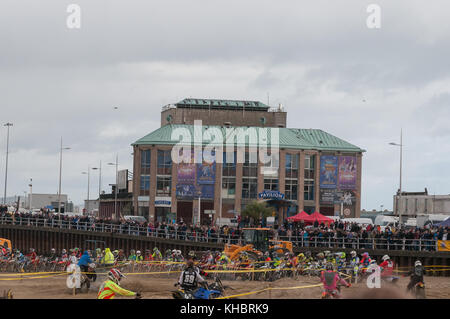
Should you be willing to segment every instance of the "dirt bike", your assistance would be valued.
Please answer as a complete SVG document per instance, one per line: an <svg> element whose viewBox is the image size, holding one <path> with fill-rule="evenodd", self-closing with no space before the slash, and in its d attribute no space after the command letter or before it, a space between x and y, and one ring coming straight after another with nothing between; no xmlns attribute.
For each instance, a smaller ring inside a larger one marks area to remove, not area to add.
<svg viewBox="0 0 450 319"><path fill-rule="evenodd" d="M423 282L420 282L416 283L413 289L416 299L426 299L425 290L425 286Z"/></svg>
<svg viewBox="0 0 450 319"><path fill-rule="evenodd" d="M341 297L340 292L341 294L341 286L343 285L338 284L337 287L337 289L333 291L329 290L328 289L323 292L322 293L322 299L340 299ZM348 286L347 287L348 289Z"/></svg>
<svg viewBox="0 0 450 319"><path fill-rule="evenodd" d="M209 286L206 282L200 285L204 287L200 287L193 290L187 290L180 287L178 282L174 285L179 287L179 289L175 291L172 291L172 295L174 299L214 299L220 297L224 295L224 287L217 276L214 283Z"/></svg>
<svg viewBox="0 0 450 319"><path fill-rule="evenodd" d="M88 270L88 274L83 273L81 274L80 291L83 292L88 292L90 288L91 282L95 282L97 277L96 273L95 272L95 264L91 263L93 264L89 264Z"/></svg>

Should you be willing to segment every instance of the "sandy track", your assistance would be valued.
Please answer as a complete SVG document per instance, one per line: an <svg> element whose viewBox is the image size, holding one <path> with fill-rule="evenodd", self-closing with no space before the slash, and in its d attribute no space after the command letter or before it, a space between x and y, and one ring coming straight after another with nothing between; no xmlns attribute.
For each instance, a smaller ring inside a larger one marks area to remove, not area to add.
<svg viewBox="0 0 450 319"><path fill-rule="evenodd" d="M0 280L0 293L8 289L13 289L14 299L26 299L30 298L45 299L95 299L99 285L105 277L99 277L92 286L90 292L73 296L72 291L66 287L66 275L57 277L34 279L26 279L14 281L6 281ZM144 298L160 299L171 298L171 292L175 289L173 285L178 277L174 275L134 275L130 274L122 282L122 287L132 290L138 290L142 292ZM396 285L383 284L381 289L368 289L364 283L359 283L347 289L343 287L342 292L343 298L410 298L405 292L405 288L408 282L408 278L401 278ZM292 290L273 290L247 296L238 297L243 299L252 298L266 298L289 299L321 298L321 287L315 287ZM425 277L427 298L446 299L450 298L450 277ZM224 280L223 284L230 287L226 289L226 295L233 295L257 290L269 287L269 282L243 281L228 281ZM298 280L285 278L270 284L271 287L288 287L312 285L320 283L317 277L299 277Z"/></svg>

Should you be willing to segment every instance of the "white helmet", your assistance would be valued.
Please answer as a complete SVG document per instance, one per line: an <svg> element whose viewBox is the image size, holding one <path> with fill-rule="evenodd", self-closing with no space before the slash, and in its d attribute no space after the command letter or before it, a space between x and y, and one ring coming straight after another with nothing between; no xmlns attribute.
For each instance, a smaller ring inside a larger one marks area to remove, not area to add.
<svg viewBox="0 0 450 319"><path fill-rule="evenodd" d="M373 258L370 262L370 264L372 264L376 265L377 263L378 262L374 259Z"/></svg>
<svg viewBox="0 0 450 319"><path fill-rule="evenodd" d="M414 265L416 266L414 267L421 266L422 266L422 262L421 264L420 260L417 260Z"/></svg>
<svg viewBox="0 0 450 319"><path fill-rule="evenodd" d="M140 252L142 251L138 250L137 249L136 254L140 255L142 253Z"/></svg>
<svg viewBox="0 0 450 319"><path fill-rule="evenodd" d="M391 258L387 255L384 255L382 258L383 261L389 260Z"/></svg>
<svg viewBox="0 0 450 319"><path fill-rule="evenodd" d="M181 255L181 253L182 255L181 250L177 250L177 255Z"/></svg>
<svg viewBox="0 0 450 319"><path fill-rule="evenodd" d="M351 251L351 253L350 253L352 257L356 257L357 254L356 251Z"/></svg>

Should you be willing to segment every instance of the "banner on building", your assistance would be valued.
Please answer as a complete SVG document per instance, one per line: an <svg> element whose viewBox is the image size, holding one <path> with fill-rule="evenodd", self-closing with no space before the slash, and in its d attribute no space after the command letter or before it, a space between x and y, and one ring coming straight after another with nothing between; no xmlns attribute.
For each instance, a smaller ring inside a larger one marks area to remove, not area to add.
<svg viewBox="0 0 450 319"><path fill-rule="evenodd" d="M258 193L258 198L261 199L284 199L285 196L286 195L278 191L266 190L262 191L264 192Z"/></svg>
<svg viewBox="0 0 450 319"><path fill-rule="evenodd" d="M119 190L123 190L128 188L128 170L126 169L124 170L122 170L118 171L118 178L117 176L118 182L118 188Z"/></svg>
<svg viewBox="0 0 450 319"><path fill-rule="evenodd" d="M214 191L215 185L211 185L207 184L205 185L200 185L198 186L198 190L200 193L200 198L203 199L214 199Z"/></svg>
<svg viewBox="0 0 450 319"><path fill-rule="evenodd" d="M180 163L179 165L178 163L178 168L177 173L178 183L183 184L192 184L195 182L195 178L196 166L194 163Z"/></svg>
<svg viewBox="0 0 450 319"><path fill-rule="evenodd" d="M192 184L177 184L176 189L176 197L179 199L186 199L190 200L195 199L193 198L197 196L195 186Z"/></svg>
<svg viewBox="0 0 450 319"><path fill-rule="evenodd" d="M443 251L450 252L450 240L438 240L438 251Z"/></svg>
<svg viewBox="0 0 450 319"><path fill-rule="evenodd" d="M356 189L357 175L357 170L356 157L350 156L340 156L339 159L338 174L339 178L339 189L348 189L352 190Z"/></svg>
<svg viewBox="0 0 450 319"><path fill-rule="evenodd" d="M202 164L197 164L197 183L198 185L205 184L214 184L215 182L215 178L216 164L215 162L211 163L207 163L205 162Z"/></svg>
<svg viewBox="0 0 450 319"><path fill-rule="evenodd" d="M338 167L338 160L337 156L320 156L320 188L330 188L332 189L337 187Z"/></svg>
<svg viewBox="0 0 450 319"><path fill-rule="evenodd" d="M335 202L336 191L335 190L327 189L321 189L320 192L320 203L323 204L334 204Z"/></svg>

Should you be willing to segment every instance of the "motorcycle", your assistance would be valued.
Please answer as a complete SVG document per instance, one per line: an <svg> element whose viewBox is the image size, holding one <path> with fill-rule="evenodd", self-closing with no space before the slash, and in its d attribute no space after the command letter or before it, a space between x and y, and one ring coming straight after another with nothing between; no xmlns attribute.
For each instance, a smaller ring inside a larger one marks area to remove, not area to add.
<svg viewBox="0 0 450 319"><path fill-rule="evenodd" d="M414 291L416 299L424 299L426 298L425 291L425 286L423 282L418 282L414 287Z"/></svg>
<svg viewBox="0 0 450 319"><path fill-rule="evenodd" d="M87 292L90 288L91 282L95 282L97 277L95 270L96 265L94 263L90 263L88 268L88 272L87 274L83 273L82 272L81 277L80 290L83 292Z"/></svg>
<svg viewBox="0 0 450 319"><path fill-rule="evenodd" d="M218 277L216 277L215 282L210 285L206 283L200 284L204 287L200 287L194 290L186 290L181 288L180 286L178 290L172 292L173 299L214 299L220 297L224 295L224 287ZM179 283L176 283L175 286L179 286Z"/></svg>

